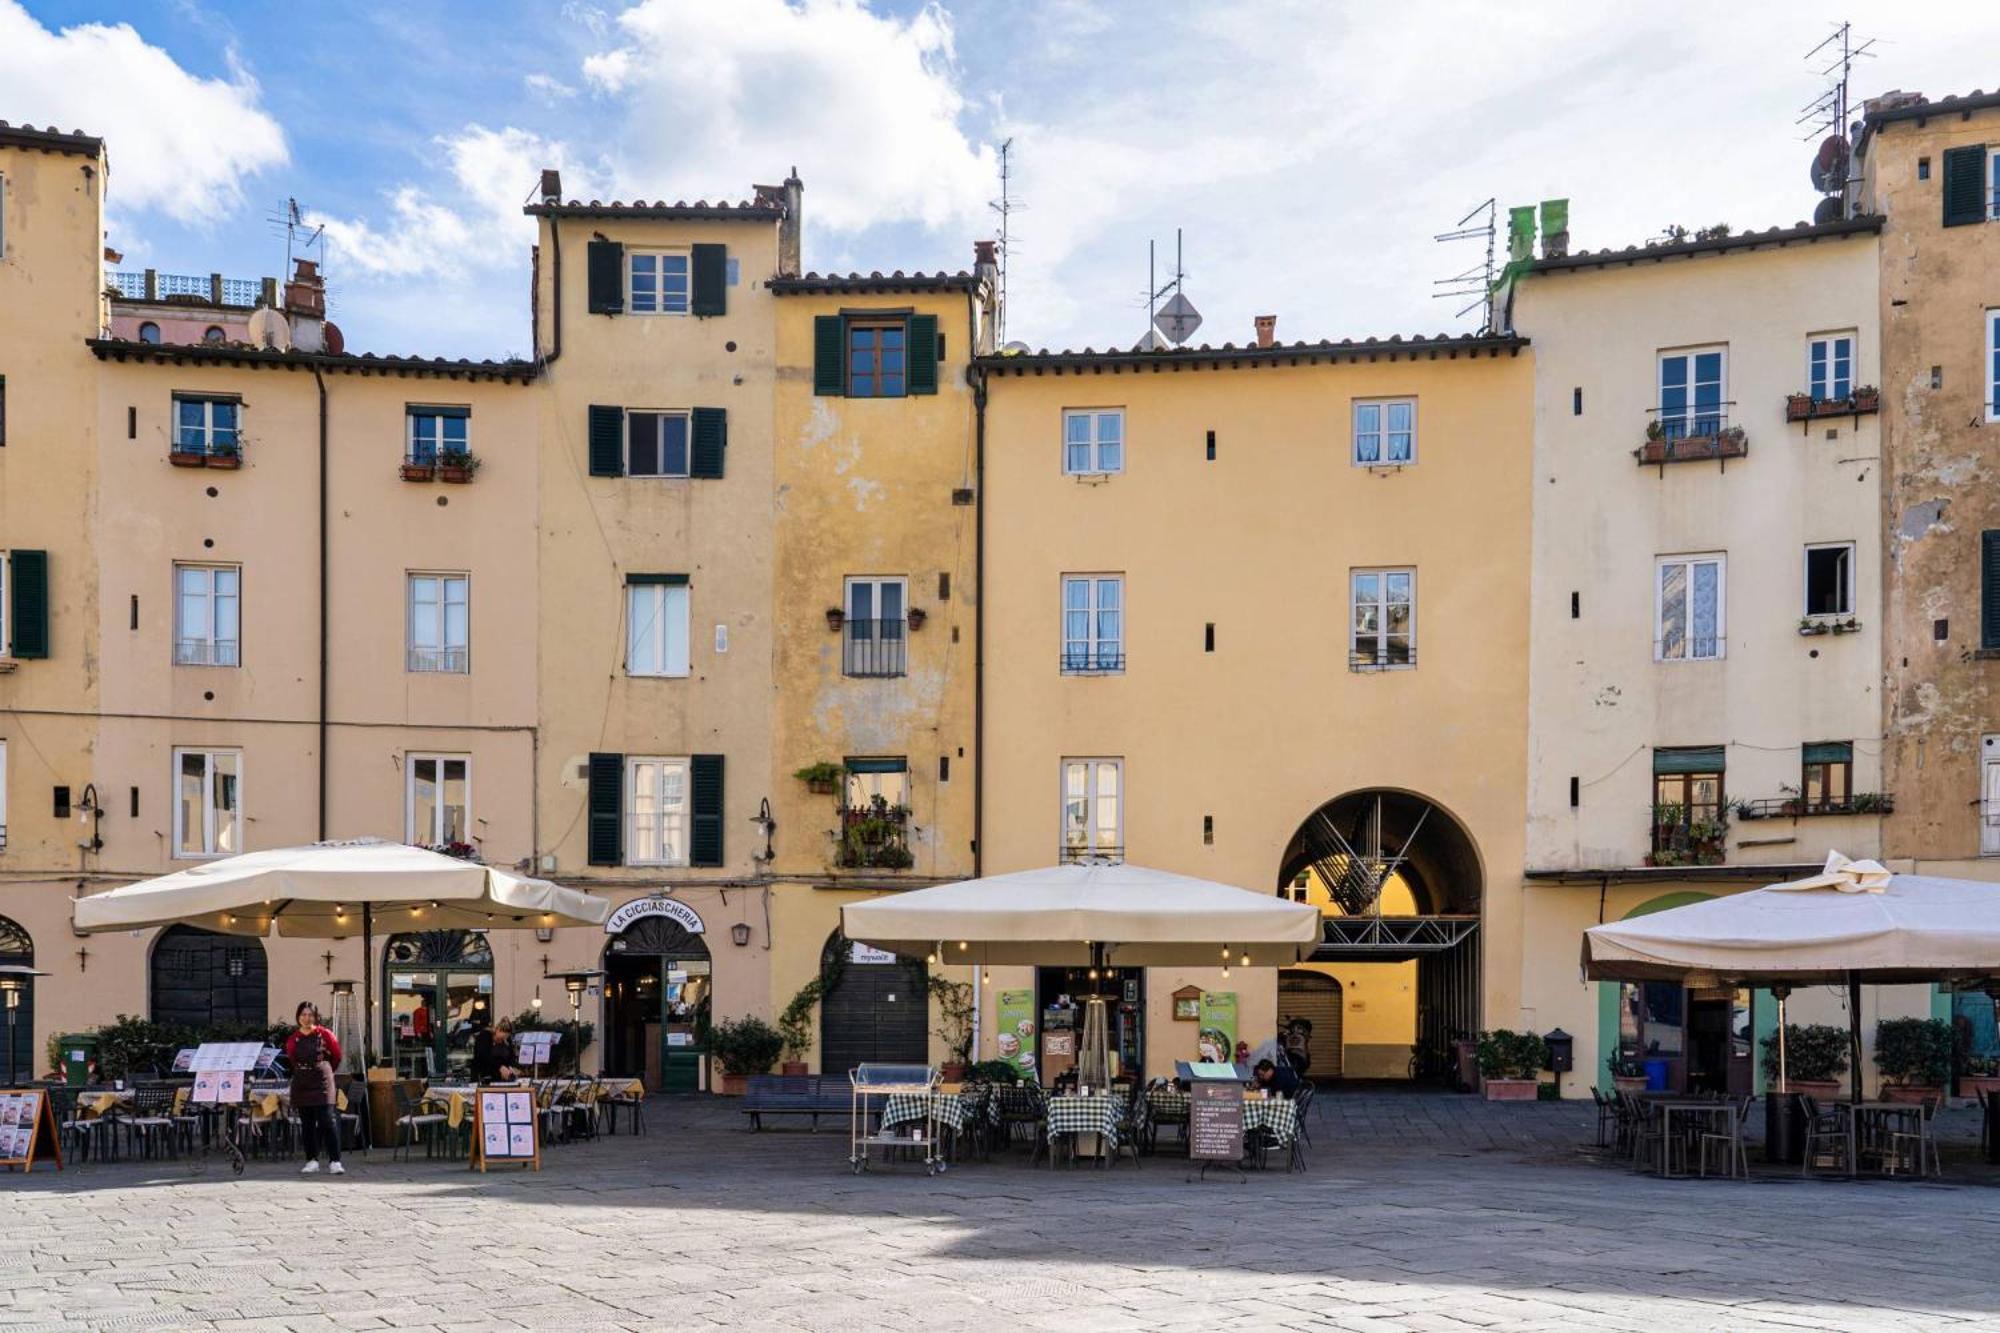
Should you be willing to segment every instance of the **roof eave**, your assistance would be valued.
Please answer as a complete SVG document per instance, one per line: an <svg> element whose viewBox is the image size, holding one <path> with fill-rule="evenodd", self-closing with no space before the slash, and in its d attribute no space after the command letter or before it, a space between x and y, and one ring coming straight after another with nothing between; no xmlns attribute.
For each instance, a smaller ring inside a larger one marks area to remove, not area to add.
<svg viewBox="0 0 2000 1333"><path fill-rule="evenodd" d="M1061 373L1071 370L1145 371L1310 365L1403 358L1452 359L1516 354L1531 343L1527 337L1510 333L1449 338L1328 342L1167 349L1156 351L1119 351L1044 352L981 356L975 360L980 368L998 373Z"/></svg>
<svg viewBox="0 0 2000 1333"><path fill-rule="evenodd" d="M1530 274L1553 273L1697 257L1702 255L1744 252L1880 233L1885 222L1881 214L1869 214L1828 223L1766 230L1706 240L1630 248L1622 251L1600 251L1533 261L1526 270Z"/></svg>
<svg viewBox="0 0 2000 1333"><path fill-rule="evenodd" d="M133 360L178 364L196 364L283 369L318 369L345 373L529 382L539 374L539 363L529 361L479 362L412 357L383 357L374 355L313 353L225 345L149 343L130 340L97 338L85 342L100 360Z"/></svg>

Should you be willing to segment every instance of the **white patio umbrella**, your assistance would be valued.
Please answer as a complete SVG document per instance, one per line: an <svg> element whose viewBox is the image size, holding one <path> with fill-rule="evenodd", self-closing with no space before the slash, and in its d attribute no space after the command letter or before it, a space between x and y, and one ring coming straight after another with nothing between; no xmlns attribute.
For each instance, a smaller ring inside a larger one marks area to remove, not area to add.
<svg viewBox="0 0 2000 1333"><path fill-rule="evenodd" d="M1860 985L1979 980L2000 975L2000 883L1893 874L1875 861L1851 861L1835 851L1821 874L1595 927L1583 932L1583 969L1588 979L1623 981L1667 980L1693 986L1751 985L1780 988L1816 984L1845 984L1848 988L1853 1089L1860 1096Z"/></svg>
<svg viewBox="0 0 2000 1333"><path fill-rule="evenodd" d="M364 943L363 1048L372 1029L372 936L377 919L400 929L520 929L603 923L611 905L585 892L416 847L371 838L245 853L74 900L73 920L80 933L186 923L233 935L334 938L360 935Z"/></svg>

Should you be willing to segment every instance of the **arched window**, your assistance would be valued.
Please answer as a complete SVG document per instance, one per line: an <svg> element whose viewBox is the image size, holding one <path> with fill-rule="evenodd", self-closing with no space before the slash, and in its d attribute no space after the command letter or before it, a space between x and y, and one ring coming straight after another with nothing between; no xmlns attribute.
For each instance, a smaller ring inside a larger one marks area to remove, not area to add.
<svg viewBox="0 0 2000 1333"><path fill-rule="evenodd" d="M472 1036L477 1028L493 1022L493 954L483 931L439 930L396 934L387 943L384 964L384 992L388 999L383 1015L383 1048L391 1053L399 1071L417 1076L464 1072L470 1062Z"/></svg>
<svg viewBox="0 0 2000 1333"><path fill-rule="evenodd" d="M147 321L140 325L138 331L139 340L144 343L157 344L162 341L161 330L155 322Z"/></svg>
<svg viewBox="0 0 2000 1333"><path fill-rule="evenodd" d="M154 945L150 969L150 1004L152 1021L206 1028L218 1024L268 1023L270 1015L267 961L263 943L255 938L227 935L193 926L177 925L164 930Z"/></svg>
<svg viewBox="0 0 2000 1333"><path fill-rule="evenodd" d="M34 978L23 978L17 1006L0 1017L6 1025L0 1044L6 1048L0 1066L10 1085L18 1085L34 1077ZM11 919L0 915L0 965L32 967L35 960L32 939L24 928Z"/></svg>
<svg viewBox="0 0 2000 1333"><path fill-rule="evenodd" d="M224 329L220 326L210 326L204 330L203 341L208 344L222 344L226 337Z"/></svg>

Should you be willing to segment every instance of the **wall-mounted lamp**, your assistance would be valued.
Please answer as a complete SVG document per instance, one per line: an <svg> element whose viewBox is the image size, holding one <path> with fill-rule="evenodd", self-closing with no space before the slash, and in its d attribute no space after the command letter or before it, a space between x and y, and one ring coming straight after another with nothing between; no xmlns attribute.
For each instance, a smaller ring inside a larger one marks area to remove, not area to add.
<svg viewBox="0 0 2000 1333"><path fill-rule="evenodd" d="M554 932L553 928L547 927L536 927L534 933L536 940L542 943L548 943L552 941Z"/></svg>
<svg viewBox="0 0 2000 1333"><path fill-rule="evenodd" d="M731 925L730 930L732 941L738 947L748 946L751 936L751 927L746 923L739 922Z"/></svg>
<svg viewBox="0 0 2000 1333"><path fill-rule="evenodd" d="M98 826L103 814L94 784L86 783L80 802L76 808L76 819L88 827L88 836L78 842L79 848L88 853L96 853L102 850L103 845Z"/></svg>
<svg viewBox="0 0 2000 1333"><path fill-rule="evenodd" d="M761 855L754 858L768 863L775 858L773 836L777 824L772 814L769 800L767 796L760 801L759 813L751 818L751 822L761 827L767 843Z"/></svg>

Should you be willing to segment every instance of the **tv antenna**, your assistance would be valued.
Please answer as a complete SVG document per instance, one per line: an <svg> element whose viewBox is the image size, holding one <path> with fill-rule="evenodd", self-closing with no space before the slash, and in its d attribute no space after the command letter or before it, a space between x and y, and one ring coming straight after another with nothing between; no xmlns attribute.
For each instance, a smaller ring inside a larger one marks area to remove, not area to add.
<svg viewBox="0 0 2000 1333"><path fill-rule="evenodd" d="M999 167L1000 195L997 200L989 201L989 208L998 216L999 300L996 340L999 345L1006 345L1006 332L1009 259L1011 251L1011 215L1026 208L1025 204L1014 198L1011 189L1012 161L1010 136L999 147Z"/></svg>
<svg viewBox="0 0 2000 1333"><path fill-rule="evenodd" d="M1433 286L1443 289L1433 292L1433 299L1471 299L1454 313L1458 318L1486 306L1494 285L1496 270L1497 198L1490 198L1476 206L1457 222L1453 229L1433 236L1436 242L1445 243L1484 238L1485 244L1484 260L1451 277L1434 280ZM1481 333L1490 331L1490 314L1482 320ZM1483 213L1485 221L1474 224Z"/></svg>
<svg viewBox="0 0 2000 1333"><path fill-rule="evenodd" d="M1160 350L1163 340L1174 345L1184 344L1202 324L1202 316L1183 293L1185 273L1182 261L1183 231L1177 226L1175 263L1172 277L1161 283L1157 278L1156 243L1149 240L1149 272L1147 289L1148 331L1140 345L1140 350Z"/></svg>
<svg viewBox="0 0 2000 1333"><path fill-rule="evenodd" d="M1851 77L1856 60L1875 58L1875 38L1855 43L1851 23L1844 21L1803 57L1807 62L1829 61L1818 73L1830 82L1823 92L1803 108L1794 123L1802 128L1802 141L1824 136L1808 171L1812 185L1823 197L1814 213L1815 224L1831 221L1843 216L1853 162L1850 137Z"/></svg>

